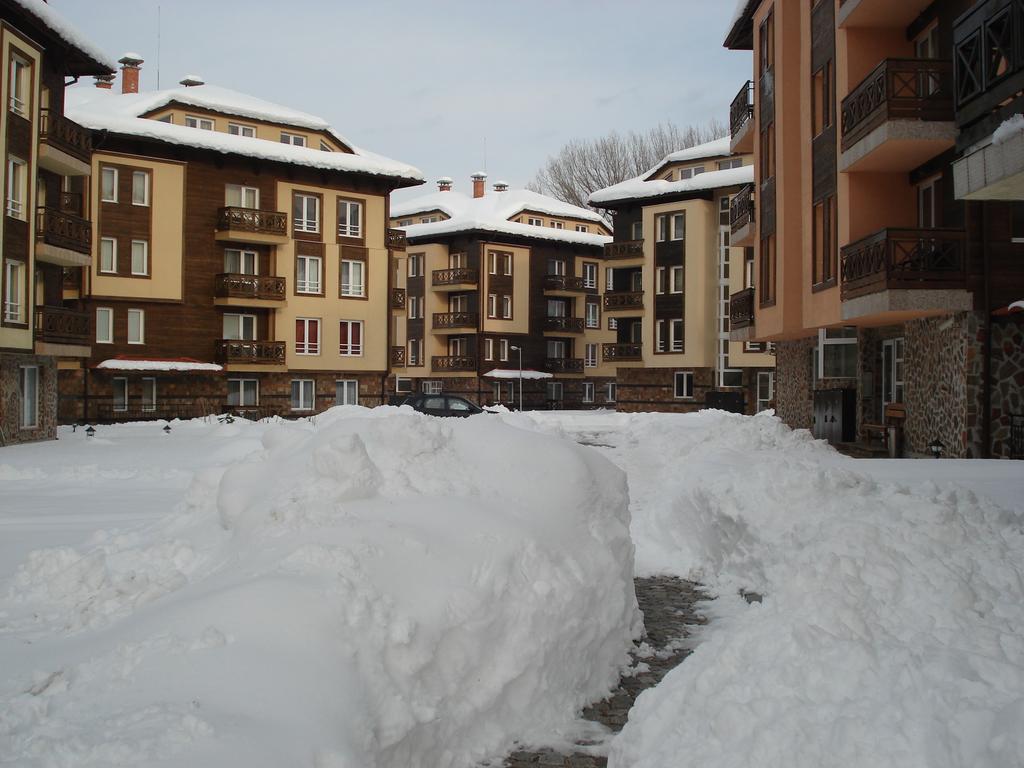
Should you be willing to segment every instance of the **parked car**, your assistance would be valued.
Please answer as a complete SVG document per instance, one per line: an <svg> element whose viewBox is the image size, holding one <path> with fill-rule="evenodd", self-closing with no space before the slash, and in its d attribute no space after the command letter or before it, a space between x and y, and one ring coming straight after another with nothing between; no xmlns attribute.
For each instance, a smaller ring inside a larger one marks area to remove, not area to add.
<svg viewBox="0 0 1024 768"><path fill-rule="evenodd" d="M465 417L484 412L484 410L475 404L461 397L441 394L415 394L405 398L402 404L407 405L420 412L431 415L440 416Z"/></svg>

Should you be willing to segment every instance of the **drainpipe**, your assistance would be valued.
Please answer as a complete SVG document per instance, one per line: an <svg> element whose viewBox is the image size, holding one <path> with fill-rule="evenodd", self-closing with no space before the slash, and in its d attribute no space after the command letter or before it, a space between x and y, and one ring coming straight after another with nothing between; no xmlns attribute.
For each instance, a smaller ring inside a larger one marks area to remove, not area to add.
<svg viewBox="0 0 1024 768"><path fill-rule="evenodd" d="M982 418L982 458L992 458L992 310L991 297L991 251L989 235L989 204L985 201L981 201L982 221L983 285L984 319L985 325L982 382L983 409Z"/></svg>

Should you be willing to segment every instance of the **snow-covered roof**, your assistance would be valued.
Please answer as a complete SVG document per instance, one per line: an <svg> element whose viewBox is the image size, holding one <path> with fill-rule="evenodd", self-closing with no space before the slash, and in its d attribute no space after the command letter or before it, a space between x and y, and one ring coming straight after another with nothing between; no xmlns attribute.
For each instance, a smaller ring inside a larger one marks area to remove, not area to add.
<svg viewBox="0 0 1024 768"><path fill-rule="evenodd" d="M749 16L759 4L760 0L735 0L736 4L729 24L726 30L725 48L746 49L752 48L752 29L746 27L745 23Z"/></svg>
<svg viewBox="0 0 1024 768"><path fill-rule="evenodd" d="M752 183L754 179L754 170L752 164L736 168L705 172L691 178L677 181L647 180L651 172L592 193L589 202L598 206L609 203L630 200L639 200L670 195L676 195Z"/></svg>
<svg viewBox="0 0 1024 768"><path fill-rule="evenodd" d="M66 100L66 114L72 119L89 128L198 148L323 169L363 173L422 181L423 173L413 166L366 151L351 144L332 131L326 122L312 116L223 88L205 85L170 89L154 93L122 94L110 89L84 88L68 89ZM176 101L230 114L328 131L351 149L353 153L323 151L310 147L300 147L273 141L187 127L139 117L172 102Z"/></svg>
<svg viewBox="0 0 1024 768"><path fill-rule="evenodd" d="M222 366L214 363L205 363L188 358L166 359L144 359L117 357L99 362L94 368L109 370L130 371L199 372L216 372L224 370Z"/></svg>
<svg viewBox="0 0 1024 768"><path fill-rule="evenodd" d="M116 62L108 57L106 53L87 38L57 10L43 0L13 0L13 2L38 19L58 37L70 46L76 48L89 58L94 60L110 72L116 71L117 67Z"/></svg>
<svg viewBox="0 0 1024 768"><path fill-rule="evenodd" d="M669 164L691 161L714 157L728 157L731 153L731 138L727 136L674 152L666 156L660 163L647 173L647 177L656 173Z"/></svg>
<svg viewBox="0 0 1024 768"><path fill-rule="evenodd" d="M553 378L553 374L529 369L525 369L521 371L518 369L493 369L482 376L486 377L500 379L513 379L536 380Z"/></svg>

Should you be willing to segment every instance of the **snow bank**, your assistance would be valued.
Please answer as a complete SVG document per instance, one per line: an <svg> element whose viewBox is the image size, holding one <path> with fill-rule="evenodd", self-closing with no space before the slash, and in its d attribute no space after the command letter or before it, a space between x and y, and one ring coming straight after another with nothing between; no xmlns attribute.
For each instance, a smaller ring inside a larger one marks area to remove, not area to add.
<svg viewBox="0 0 1024 768"><path fill-rule="evenodd" d="M4 758L22 766L65 765L300 766L373 768L467 766L522 741L572 731L577 710L611 690L639 628L624 476L602 457L582 447L483 415L463 420L433 420L405 409L344 407L307 422L275 426L235 423L231 430L264 430L262 448L243 459L200 470L174 516L128 533L99 534L86 546L33 551L9 581L0 608L0 741Z"/></svg>

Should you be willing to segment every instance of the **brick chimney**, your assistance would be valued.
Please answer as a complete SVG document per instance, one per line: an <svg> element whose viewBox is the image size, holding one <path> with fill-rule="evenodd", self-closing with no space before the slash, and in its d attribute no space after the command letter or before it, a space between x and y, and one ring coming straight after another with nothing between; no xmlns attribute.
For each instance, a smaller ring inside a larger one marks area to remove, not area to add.
<svg viewBox="0 0 1024 768"><path fill-rule="evenodd" d="M125 54L118 62L123 65L121 70L122 84L122 94L133 94L139 92L140 65L145 61L136 53L130 52Z"/></svg>
<svg viewBox="0 0 1024 768"><path fill-rule="evenodd" d="M504 181L498 181L493 184L493 191L497 193L502 193L508 191L509 187L508 183Z"/></svg>
<svg viewBox="0 0 1024 768"><path fill-rule="evenodd" d="M438 188L440 192L444 192L451 191L453 183L453 180L449 177L442 177L437 180Z"/></svg>
<svg viewBox="0 0 1024 768"><path fill-rule="evenodd" d="M94 76L95 83L95 87L100 89L111 90L115 78L115 74L112 73L108 74Z"/></svg>
<svg viewBox="0 0 1024 768"><path fill-rule="evenodd" d="M485 182L487 177L486 173L480 172L475 172L471 177L473 184L473 198L480 198L484 196L485 192Z"/></svg>

